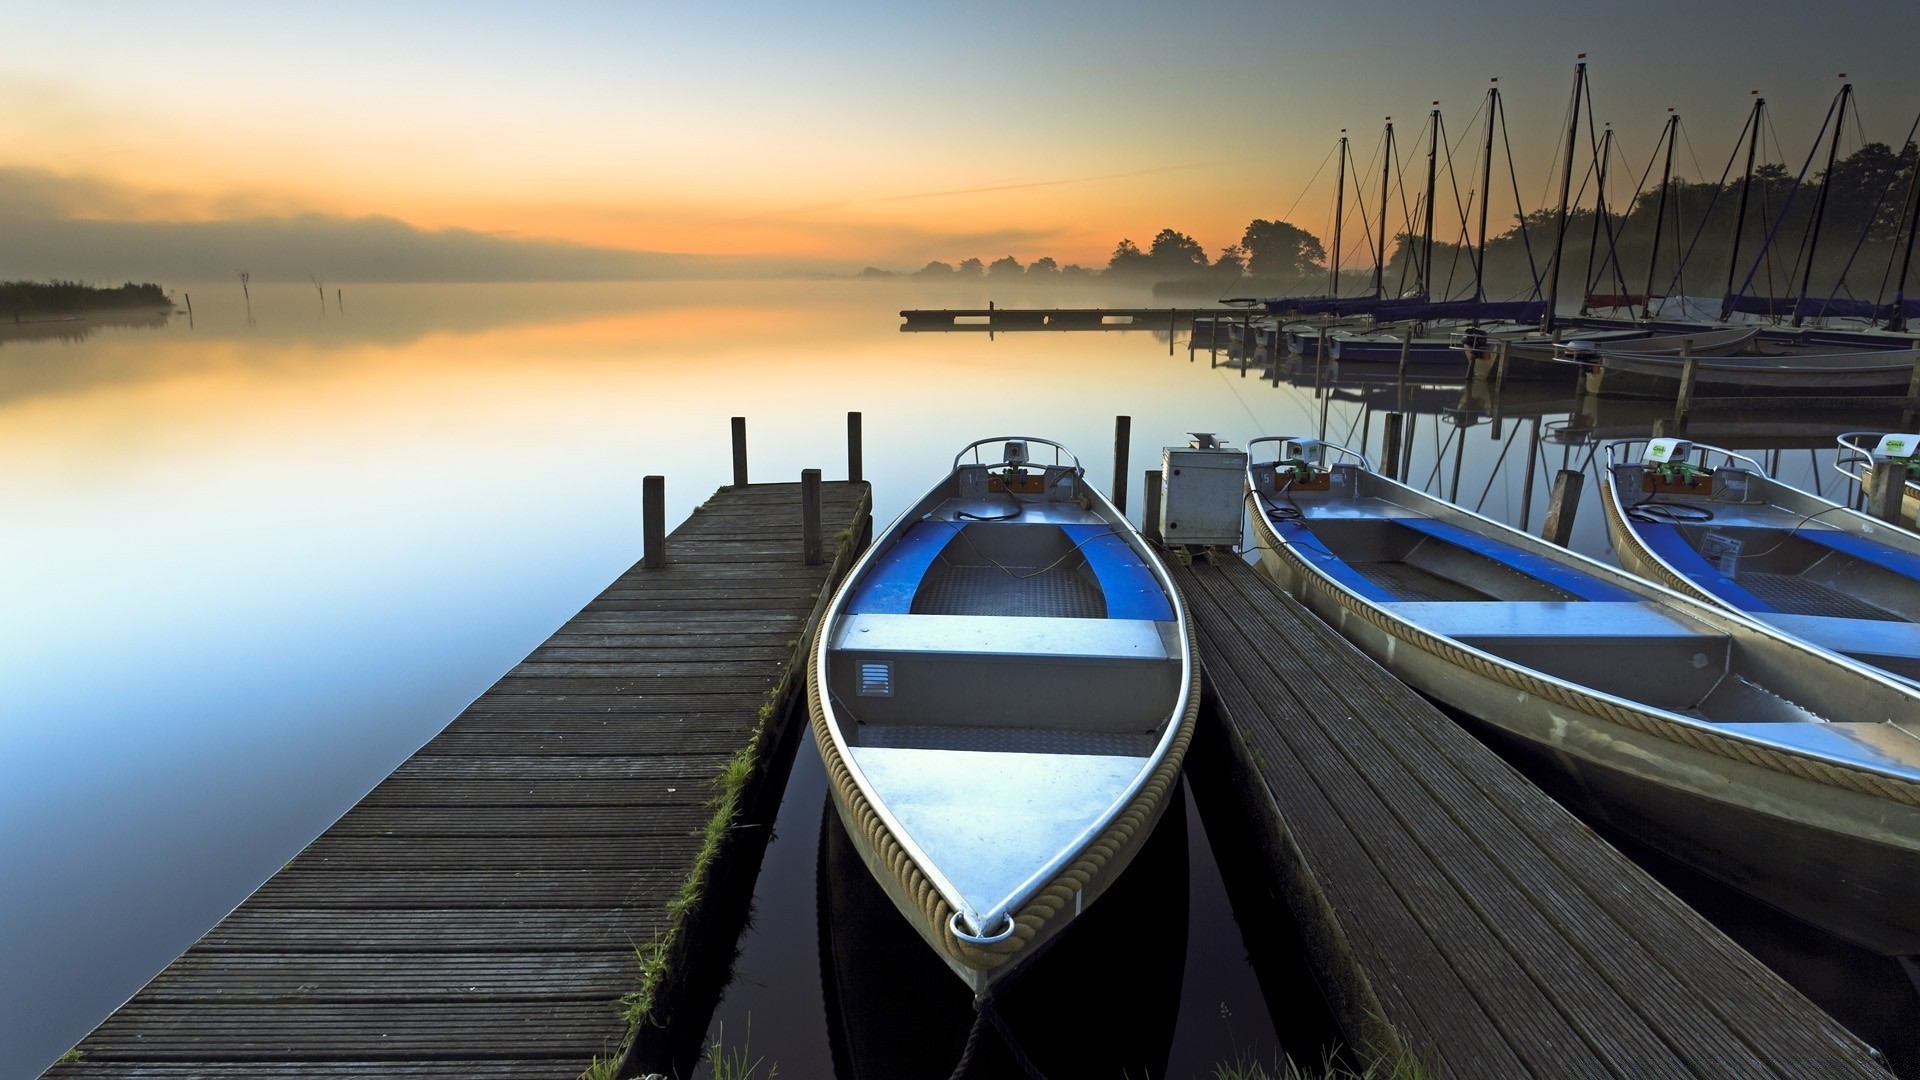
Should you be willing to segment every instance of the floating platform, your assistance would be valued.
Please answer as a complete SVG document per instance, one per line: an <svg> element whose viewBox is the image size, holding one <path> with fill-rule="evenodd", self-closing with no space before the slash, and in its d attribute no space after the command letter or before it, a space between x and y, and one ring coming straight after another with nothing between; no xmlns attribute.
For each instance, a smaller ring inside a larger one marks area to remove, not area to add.
<svg viewBox="0 0 1920 1080"><path fill-rule="evenodd" d="M991 331L995 332L1095 330L1174 330L1191 325L1195 319L1238 317L1238 309L1208 308L1133 308L1023 309L990 307L982 309L909 309L900 311L903 332Z"/></svg>
<svg viewBox="0 0 1920 1080"><path fill-rule="evenodd" d="M865 483L821 484L826 559L803 565L801 484L758 484L721 491L667 538L664 568L636 564L78 1045L78 1061L50 1068L48 1078L452 1077L575 1080L593 1059L619 1055L628 1032L622 999L642 984L636 949L668 934L714 810L715 778L750 743L769 756L775 740L766 730L805 689L789 672L801 664L817 613L868 531L869 499ZM656 1015L691 1018L696 1046L711 1006L682 1009L688 981L667 977ZM725 970L739 925L711 953L690 953L689 965ZM715 898L705 895L679 917L699 921ZM650 1030L653 1044L674 1033Z"/></svg>
<svg viewBox="0 0 1920 1080"><path fill-rule="evenodd" d="M1430 1076L1887 1076L1873 1052L1443 715L1247 565L1235 560L1174 570L1196 624L1217 737L1199 741L1189 768L1209 769L1253 828L1277 892L1286 898L1336 1020L1364 1063L1419 1063Z"/></svg>

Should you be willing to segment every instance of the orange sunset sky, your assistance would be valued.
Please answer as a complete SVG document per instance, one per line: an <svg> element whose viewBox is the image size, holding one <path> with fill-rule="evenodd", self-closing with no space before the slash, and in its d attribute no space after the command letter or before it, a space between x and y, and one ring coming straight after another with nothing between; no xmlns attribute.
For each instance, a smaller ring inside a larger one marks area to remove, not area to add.
<svg viewBox="0 0 1920 1080"><path fill-rule="evenodd" d="M1163 226L1182 230L1216 253L1254 217L1282 217L1324 234L1332 200L1331 167L1309 186L1344 127L1362 163L1373 155L1383 117L1395 116L1408 169L1425 167L1418 135L1436 98L1469 172L1487 79L1498 75L1507 103L1523 201L1538 204L1549 186L1577 52L1589 52L1597 119L1614 122L1630 161L1650 153L1669 105L1686 118L1681 171L1719 176L1755 88L1769 97L1780 142L1799 162L1845 70L1859 91L1864 138L1899 142L1920 105L1909 34L1869 34L1903 7L1846 0L1820 8L1829 33L1780 34L1810 9L1767 0L1729 16L1724 5L1641 2L1559 9L1482 0L1444 6L1391 0L1365 7L1263 3L882 5L682 4L12 4L0 53L0 221L72 225L0 258L3 276L71 273L77 246L95 245L89 265L110 264L116 228L137 224L235 222L235 229L314 214L310 227L379 215L424 230L454 229L607 248L730 257L735 266L840 270L1008 255L1101 265L1123 235L1144 244ZM1514 202L1495 185L1496 222Z"/></svg>

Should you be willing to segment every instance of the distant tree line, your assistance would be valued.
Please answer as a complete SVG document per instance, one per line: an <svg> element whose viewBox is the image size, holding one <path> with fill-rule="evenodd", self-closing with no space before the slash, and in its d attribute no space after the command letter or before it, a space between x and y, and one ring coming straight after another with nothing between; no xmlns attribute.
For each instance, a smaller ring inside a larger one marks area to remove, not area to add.
<svg viewBox="0 0 1920 1080"><path fill-rule="evenodd" d="M171 300L159 285L151 283L136 284L129 282L117 287L100 287L76 281L42 281L0 281L0 319L17 321L23 317L78 314L90 311L154 308L171 308Z"/></svg>
<svg viewBox="0 0 1920 1080"><path fill-rule="evenodd" d="M1899 151L1876 141L1835 162L1831 174L1815 173L1795 189L1795 175L1777 163L1755 168L1732 286L1753 296L1797 294L1815 208L1825 190L1826 202L1809 293L1890 299L1905 245L1918 149L1911 142ZM1662 221L1659 259L1653 263L1653 292L1719 296L1727 285L1742 180L1737 174L1724 183L1674 180L1661 213L1658 176L1621 206L1569 212L1560 278L1560 293L1646 293L1656 220ZM1240 238L1211 257L1193 237L1166 227L1144 248L1128 237L1117 242L1104 268L1062 265L1043 257L1024 267L1010 255L986 264L974 257L954 264L936 260L906 276L918 280L955 278L1121 280L1154 285L1156 292L1224 295L1228 291L1317 294L1327 290L1330 257L1322 238L1285 221L1254 219ZM1552 258L1558 211L1550 207L1514 219L1508 229L1488 239L1483 291L1494 300L1531 294ZM1431 273L1422 274L1424 242L1409 231L1393 236L1379 287L1389 296L1413 292L1424 278L1434 298L1458 298L1473 293L1474 244L1435 239ZM1375 272L1372 258L1349 245L1338 284L1343 296L1372 291ZM1908 294L1920 293L1920 264L1909 273ZM1458 222L1436 234L1460 236Z"/></svg>

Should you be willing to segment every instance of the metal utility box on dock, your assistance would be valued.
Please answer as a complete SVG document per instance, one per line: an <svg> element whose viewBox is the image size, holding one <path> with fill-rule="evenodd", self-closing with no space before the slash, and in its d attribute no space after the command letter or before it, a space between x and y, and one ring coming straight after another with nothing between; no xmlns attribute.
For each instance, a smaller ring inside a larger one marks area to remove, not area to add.
<svg viewBox="0 0 1920 1080"><path fill-rule="evenodd" d="M1244 475L1247 462L1246 452L1214 444L1163 448L1160 517L1163 538L1170 545L1238 547L1243 537L1244 519L1243 508ZM1201 443L1212 444L1212 439L1201 439Z"/></svg>

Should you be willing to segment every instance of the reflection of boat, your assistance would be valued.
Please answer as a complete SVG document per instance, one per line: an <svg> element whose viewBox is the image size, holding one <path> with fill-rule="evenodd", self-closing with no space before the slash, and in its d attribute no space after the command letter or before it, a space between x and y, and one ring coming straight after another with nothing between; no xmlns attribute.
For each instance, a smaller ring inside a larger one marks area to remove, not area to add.
<svg viewBox="0 0 1920 1080"><path fill-rule="evenodd" d="M1724 449L1672 439L1634 440L1609 443L1603 497L1610 540L1623 567L1701 600L1734 608L1785 633L1911 680L1920 678L1920 537L1770 478L1757 461Z"/></svg>
<svg viewBox="0 0 1920 1080"><path fill-rule="evenodd" d="M1764 356L1730 356L1694 360L1696 390L1722 394L1786 394L1813 393L1826 395L1895 394L1906 391L1920 355L1920 349L1897 350L1856 350ZM1673 398L1686 364L1677 356L1605 351L1586 369L1585 386L1589 393Z"/></svg>
<svg viewBox="0 0 1920 1080"><path fill-rule="evenodd" d="M1758 327L1701 328L1697 330L1657 334L1649 327L1628 324L1617 326L1587 324L1562 327L1544 335L1535 330L1513 335L1457 335L1458 343L1471 363L1475 378L1499 378L1500 349L1506 349L1505 380L1574 382L1592 353L1625 350L1652 355L1678 355L1685 351L1697 356L1728 355L1751 346Z"/></svg>
<svg viewBox="0 0 1920 1080"><path fill-rule="evenodd" d="M1810 921L1890 954L1920 952L1920 699L1907 685L1379 476L1364 464L1323 465L1324 448L1310 440L1259 440L1284 449L1248 466L1262 568L1369 655L1417 689L1485 723L1500 740L1568 778L1584 811L1656 848Z"/></svg>
<svg viewBox="0 0 1920 1080"><path fill-rule="evenodd" d="M872 545L831 603L811 661L809 694L814 730L837 805L875 877L938 955L978 994L1018 967L1095 901L1126 866L1164 808L1193 729L1200 694L1184 608L1162 565L1120 512L1087 484L1077 459L1046 439L1007 439L1001 459L984 461L982 448L998 439L972 443L956 457L952 471ZM1029 446L1051 447L1054 464L1029 464Z"/></svg>
<svg viewBox="0 0 1920 1080"><path fill-rule="evenodd" d="M1046 1076L1153 1077L1165 1075L1178 1012L1187 947L1188 859L1184 796L1176 788L1160 825L1145 842L1128 873L1041 960L995 990L994 1008L1025 1054ZM966 991L925 948L867 869L837 813L823 809L817 878L819 956L835 1075L845 1080L946 1080L959 1060L977 1018ZM982 1033L968 1076L1021 1076L1021 1071L1001 1038Z"/></svg>
<svg viewBox="0 0 1920 1080"><path fill-rule="evenodd" d="M1873 468L1872 451L1884 436L1884 432L1849 431L1836 434L1839 451L1833 467L1853 481L1863 493L1871 479ZM1915 477L1909 467L1909 475L1905 483L1900 514L1903 524L1913 527L1920 524L1920 477Z"/></svg>

